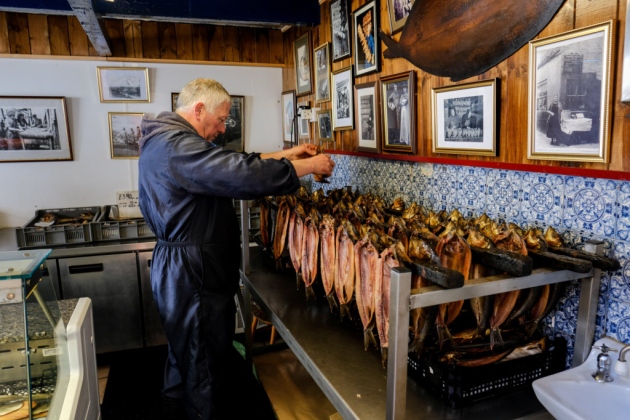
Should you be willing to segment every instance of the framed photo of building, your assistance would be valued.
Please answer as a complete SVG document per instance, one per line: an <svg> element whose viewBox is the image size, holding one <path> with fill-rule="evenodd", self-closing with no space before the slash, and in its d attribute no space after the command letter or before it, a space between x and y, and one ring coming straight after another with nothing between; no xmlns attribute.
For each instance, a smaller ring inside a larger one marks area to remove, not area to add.
<svg viewBox="0 0 630 420"><path fill-rule="evenodd" d="M332 115L330 109L326 109L317 111L318 138L320 142L325 141L333 141L332 130Z"/></svg>
<svg viewBox="0 0 630 420"><path fill-rule="evenodd" d="M326 42L314 50L315 78L315 103L330 102L330 66L331 62L330 57L330 43Z"/></svg>
<svg viewBox="0 0 630 420"><path fill-rule="evenodd" d="M333 131L344 130L352 130L354 126L353 86L352 65L338 70L332 73L332 125Z"/></svg>
<svg viewBox="0 0 630 420"><path fill-rule="evenodd" d="M225 132L218 135L212 142L218 146L234 150L240 152L244 151L244 140L245 100L244 96L231 95L231 104L230 113L225 123L226 128Z"/></svg>
<svg viewBox="0 0 630 420"><path fill-rule="evenodd" d="M391 35L402 30L410 13L415 0L387 0L387 4L391 31Z"/></svg>
<svg viewBox="0 0 630 420"><path fill-rule="evenodd" d="M109 112L110 149L112 159L139 159L139 140L141 136L140 127L142 119L144 115L143 113Z"/></svg>
<svg viewBox="0 0 630 420"><path fill-rule="evenodd" d="M356 125L358 133L358 150L365 152L380 153L380 134L379 119L378 98L378 90L376 82L363 83L355 86L355 103L357 107L356 118Z"/></svg>
<svg viewBox="0 0 630 420"><path fill-rule="evenodd" d="M612 53L613 26L612 21L602 23L529 42L529 59L530 79L529 88L528 159L608 163L609 157L610 129L610 88Z"/></svg>
<svg viewBox="0 0 630 420"><path fill-rule="evenodd" d="M297 140L297 129L295 117L296 113L296 99L295 90L290 90L282 93L282 102L281 100L282 111L283 141L292 143Z"/></svg>
<svg viewBox="0 0 630 420"><path fill-rule="evenodd" d="M0 162L66 161L73 160L65 97L0 96Z"/></svg>
<svg viewBox="0 0 630 420"><path fill-rule="evenodd" d="M294 43L294 53L296 73L296 96L308 94L312 92L311 50L310 32L307 32L299 37Z"/></svg>
<svg viewBox="0 0 630 420"><path fill-rule="evenodd" d="M378 34L379 30L379 17L378 13L379 7L377 1L373 0L353 11L354 28L354 64L355 76L358 76L380 71L380 43Z"/></svg>
<svg viewBox="0 0 630 420"><path fill-rule="evenodd" d="M330 14L332 41L332 61L335 62L351 56L351 36L349 14L350 16L350 4L349 0L330 0Z"/></svg>
<svg viewBox="0 0 630 420"><path fill-rule="evenodd" d="M496 156L496 127L498 79L491 79L482 81L432 89L432 116L433 142L432 149L434 153L441 153L492 156Z"/></svg>
<svg viewBox="0 0 630 420"><path fill-rule="evenodd" d="M97 73L100 102L150 102L149 80L147 68L124 67L97 67Z"/></svg>
<svg viewBox="0 0 630 420"><path fill-rule="evenodd" d="M415 106L416 102L415 75L414 71L410 71L380 78L380 91L382 119L382 150L386 151L404 153L416 153L416 115Z"/></svg>

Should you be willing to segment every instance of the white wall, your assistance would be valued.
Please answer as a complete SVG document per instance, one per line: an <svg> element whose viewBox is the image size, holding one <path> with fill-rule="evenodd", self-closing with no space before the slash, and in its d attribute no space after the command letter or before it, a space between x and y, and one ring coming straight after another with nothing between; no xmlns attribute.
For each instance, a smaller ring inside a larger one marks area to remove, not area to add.
<svg viewBox="0 0 630 420"><path fill-rule="evenodd" d="M0 62L0 96L64 96L66 101L74 161L14 162L0 162L0 228L6 227L23 226L34 217L36 210L115 204L115 191L137 189L138 159L111 159L110 154L108 112L143 112L151 117L171 108L171 92L178 92L189 81L198 77L215 78L232 94L245 96L245 151L270 152L282 149L281 109L282 73L280 67L214 66L198 64L138 63L97 60L25 59L3 58ZM150 103L100 103L96 66L145 67L149 68Z"/></svg>

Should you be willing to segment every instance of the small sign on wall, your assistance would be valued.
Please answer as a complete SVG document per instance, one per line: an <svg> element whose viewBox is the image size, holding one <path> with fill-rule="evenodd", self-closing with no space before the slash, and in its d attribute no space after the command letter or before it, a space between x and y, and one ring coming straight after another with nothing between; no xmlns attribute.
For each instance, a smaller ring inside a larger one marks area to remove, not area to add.
<svg viewBox="0 0 630 420"><path fill-rule="evenodd" d="M120 191L116 193L116 200L119 212L119 218L143 218L139 206L139 194L137 190L135 191Z"/></svg>

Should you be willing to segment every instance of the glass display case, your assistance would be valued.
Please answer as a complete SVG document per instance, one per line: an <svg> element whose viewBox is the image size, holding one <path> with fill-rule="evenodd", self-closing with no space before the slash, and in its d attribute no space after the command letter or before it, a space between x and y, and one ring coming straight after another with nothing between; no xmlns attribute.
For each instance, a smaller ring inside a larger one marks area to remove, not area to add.
<svg viewBox="0 0 630 420"><path fill-rule="evenodd" d="M50 278L44 275L44 262L50 253L50 249L0 252L0 420L7 419L56 418L53 414L62 405L68 383L66 371L69 364L66 330L55 287Z"/></svg>

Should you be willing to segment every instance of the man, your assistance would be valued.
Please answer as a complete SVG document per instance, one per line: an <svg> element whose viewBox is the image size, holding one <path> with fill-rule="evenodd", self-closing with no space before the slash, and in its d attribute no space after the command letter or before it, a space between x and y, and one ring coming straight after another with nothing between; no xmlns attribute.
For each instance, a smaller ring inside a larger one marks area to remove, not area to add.
<svg viewBox="0 0 630 420"><path fill-rule="evenodd" d="M335 163L325 154L316 155L316 146L306 144L271 154L247 154L212 146L211 141L224 132L231 105L231 96L217 81L197 78L184 87L179 94L176 112L163 112L154 119L143 118L141 129L139 172L139 204L147 223L158 239L154 249L151 271L152 290L168 341L169 352L165 370L163 394L166 409L172 408L181 400L190 419L274 418L275 414L263 389L256 381L243 359L233 346L235 311L234 296L239 287L240 237L233 199L254 199L269 195L282 195L294 192L299 186L299 177L311 174L331 175ZM235 399L243 399L248 402L234 404Z"/></svg>

